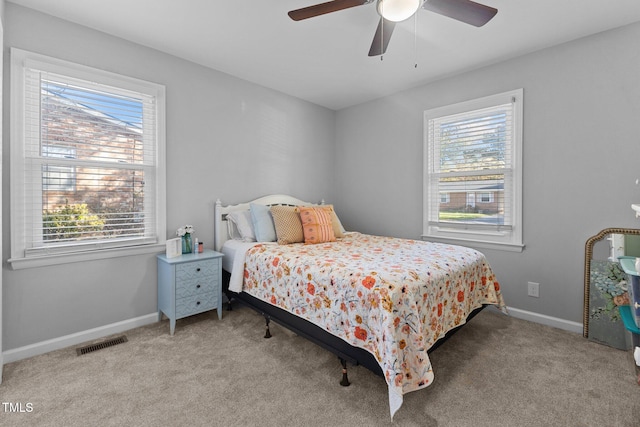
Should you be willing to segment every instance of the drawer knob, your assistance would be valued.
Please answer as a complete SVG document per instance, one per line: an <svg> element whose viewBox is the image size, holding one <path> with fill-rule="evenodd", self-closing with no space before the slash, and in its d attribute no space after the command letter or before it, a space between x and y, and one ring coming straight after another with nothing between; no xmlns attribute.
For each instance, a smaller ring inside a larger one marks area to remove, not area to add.
<svg viewBox="0 0 640 427"><path fill-rule="evenodd" d="M202 286L199 284L195 287L198 289Z"/></svg>
<svg viewBox="0 0 640 427"><path fill-rule="evenodd" d="M198 268L196 270L197 272L201 272L199 271L202 269Z"/></svg>
<svg viewBox="0 0 640 427"><path fill-rule="evenodd" d="M198 301L197 300L196 305L200 305L200 301Z"/></svg>

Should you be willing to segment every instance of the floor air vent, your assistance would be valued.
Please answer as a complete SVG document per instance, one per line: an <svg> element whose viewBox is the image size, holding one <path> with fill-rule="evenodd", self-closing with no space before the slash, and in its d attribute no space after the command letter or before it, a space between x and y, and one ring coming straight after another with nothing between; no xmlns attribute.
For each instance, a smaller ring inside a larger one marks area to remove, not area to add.
<svg viewBox="0 0 640 427"><path fill-rule="evenodd" d="M80 356L92 352L109 347L124 343L128 341L125 335L123 335L105 341L77 348L76 351L78 356Z"/></svg>

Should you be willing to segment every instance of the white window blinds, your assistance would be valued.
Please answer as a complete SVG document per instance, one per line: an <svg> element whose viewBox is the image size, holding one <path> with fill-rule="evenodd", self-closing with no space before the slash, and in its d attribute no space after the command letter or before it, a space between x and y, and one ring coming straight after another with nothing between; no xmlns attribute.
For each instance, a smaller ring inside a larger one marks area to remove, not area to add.
<svg viewBox="0 0 640 427"><path fill-rule="evenodd" d="M123 87L99 82L100 79L83 79L60 72L60 67L50 67L37 61L25 61L23 71L24 87L23 110L24 123L21 174L15 182L22 187L11 191L21 195L18 202L23 228L22 233L25 257L155 243L159 241L157 188L158 170L157 100L154 92L133 90L123 81ZM110 77L110 83L117 82L117 78Z"/></svg>
<svg viewBox="0 0 640 427"><path fill-rule="evenodd" d="M515 92L433 110L425 112L425 234L469 239L512 240L514 228L519 228L519 205L520 201L519 130L521 92Z"/></svg>

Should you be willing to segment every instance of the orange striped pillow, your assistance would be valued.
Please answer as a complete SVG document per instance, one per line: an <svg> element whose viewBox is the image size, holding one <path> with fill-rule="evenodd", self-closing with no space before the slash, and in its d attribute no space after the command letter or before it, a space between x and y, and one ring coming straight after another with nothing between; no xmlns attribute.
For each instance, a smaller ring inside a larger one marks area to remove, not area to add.
<svg viewBox="0 0 640 427"><path fill-rule="evenodd" d="M303 229L305 244L312 244L336 241L332 223L332 216L333 208L326 206L318 206L314 207L308 206L299 206L298 209Z"/></svg>

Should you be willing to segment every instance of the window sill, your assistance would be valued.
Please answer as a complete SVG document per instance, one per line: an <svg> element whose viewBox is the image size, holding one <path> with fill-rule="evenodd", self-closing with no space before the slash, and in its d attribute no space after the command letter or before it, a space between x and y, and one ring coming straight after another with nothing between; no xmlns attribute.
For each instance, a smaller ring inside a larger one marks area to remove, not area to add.
<svg viewBox="0 0 640 427"><path fill-rule="evenodd" d="M440 237L429 235L421 235L422 240L432 241L434 242L451 244L471 247L475 249L488 249L521 253L526 248L524 244L507 243L460 238L444 237Z"/></svg>
<svg viewBox="0 0 640 427"><path fill-rule="evenodd" d="M163 252L166 248L165 243L160 244L144 245L134 247L105 249L67 254L63 254L36 256L25 258L12 258L7 261L13 270L41 267L63 264L114 258Z"/></svg>

